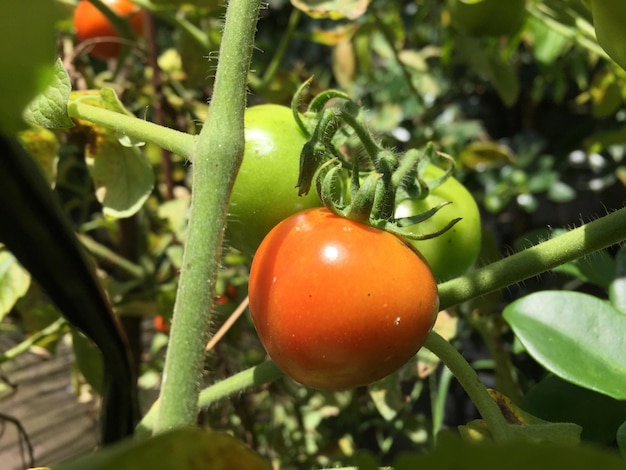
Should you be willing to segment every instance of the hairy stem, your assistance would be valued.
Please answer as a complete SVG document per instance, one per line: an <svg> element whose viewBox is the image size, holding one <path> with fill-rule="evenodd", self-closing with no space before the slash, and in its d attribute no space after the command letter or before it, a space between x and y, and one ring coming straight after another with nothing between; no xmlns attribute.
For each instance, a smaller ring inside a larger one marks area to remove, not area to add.
<svg viewBox="0 0 626 470"><path fill-rule="evenodd" d="M509 439L510 433L505 419L496 403L491 397L485 387L480 381L475 371L463 357L449 342L433 331L432 331L427 338L424 346L439 357L450 370L467 393L486 423L495 441L501 441Z"/></svg>
<svg viewBox="0 0 626 470"><path fill-rule="evenodd" d="M197 420L199 388L202 376L205 347L208 337L212 299L215 291L215 280L219 263L228 203L232 187L243 157L244 145L244 129L243 116L246 104L246 81L253 48L254 34L261 0L231 0L228 4L214 91L208 115L193 152L193 180L189 227L171 328L170 340L165 363L158 415L154 432L163 432L173 428L194 425Z"/></svg>
<svg viewBox="0 0 626 470"><path fill-rule="evenodd" d="M439 286L441 308L445 309L465 301L514 284L537 275L565 263L620 242L626 239L626 207L601 218L491 264L458 278L445 282Z"/></svg>
<svg viewBox="0 0 626 470"><path fill-rule="evenodd" d="M198 398L198 405L200 409L205 409L224 399L242 392L248 389L256 387L274 381L284 375L272 361L267 361L258 365L242 371L215 384L201 391ZM159 406L158 400L152 406L139 425L137 431L138 437L148 433L153 429Z"/></svg>
<svg viewBox="0 0 626 470"><path fill-rule="evenodd" d="M124 114L72 100L68 105L68 112L71 118L83 119L113 130L136 139L153 143L176 154L189 158L196 138L194 136Z"/></svg>

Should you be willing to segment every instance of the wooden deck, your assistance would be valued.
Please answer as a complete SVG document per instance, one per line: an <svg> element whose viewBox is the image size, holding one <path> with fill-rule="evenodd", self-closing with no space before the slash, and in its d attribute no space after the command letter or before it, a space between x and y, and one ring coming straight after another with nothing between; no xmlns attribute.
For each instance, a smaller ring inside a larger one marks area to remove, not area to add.
<svg viewBox="0 0 626 470"><path fill-rule="evenodd" d="M15 386L14 392L7 398L0 398L0 470L22 470L31 466L48 466L73 456L91 451L96 445L98 440L97 412L93 403L80 403L71 384L71 370L73 359L70 346L61 344L56 355L49 358L43 358L31 353L22 354L13 361L0 365L0 371L5 379ZM3 333L0 337L0 350L4 351L16 344L15 339L10 339ZM30 460L28 447L15 422L21 425L30 442L34 461Z"/></svg>

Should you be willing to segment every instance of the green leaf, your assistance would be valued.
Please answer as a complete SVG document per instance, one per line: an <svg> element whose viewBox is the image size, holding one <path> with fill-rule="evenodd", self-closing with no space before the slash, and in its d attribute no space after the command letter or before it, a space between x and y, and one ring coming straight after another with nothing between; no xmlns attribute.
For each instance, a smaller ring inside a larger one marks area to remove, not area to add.
<svg viewBox="0 0 626 470"><path fill-rule="evenodd" d="M485 70L485 74L496 90L506 106L513 106L517 100L520 90L520 86L516 70L513 64L509 62L505 62L502 58L493 55L489 60L489 67Z"/></svg>
<svg viewBox="0 0 626 470"><path fill-rule="evenodd" d="M56 37L55 24L60 12L56 3L49 0L30 0L17 2L7 1L0 2L0 42L3 46L0 50L0 90L2 90L2 105L0 109L0 131L5 134L11 134L24 128L23 111L31 100L46 87L52 77L55 52Z"/></svg>
<svg viewBox="0 0 626 470"><path fill-rule="evenodd" d="M17 138L28 153L38 162L41 169L52 186L56 183L59 147L59 142L55 134L50 130L43 127L33 127L18 133Z"/></svg>
<svg viewBox="0 0 626 470"><path fill-rule="evenodd" d="M524 410L540 418L554 422L565 422L576 423L582 427L582 437L584 441L607 445L611 445L614 441L618 427L626 420L626 403L587 389L576 386L553 375L549 375L527 392L521 405Z"/></svg>
<svg viewBox="0 0 626 470"><path fill-rule="evenodd" d="M103 368L102 355L94 343L77 330L72 329L71 333L72 339L72 345L76 363L76 366L87 382L96 392L101 394L103 391Z"/></svg>
<svg viewBox="0 0 626 470"><path fill-rule="evenodd" d="M96 197L103 206L103 212L107 217L116 218L130 217L138 211L151 193L154 186L154 172L148 160L139 149L143 142L135 142L121 131L117 132L79 119L78 124L87 129L89 136L85 154L87 165L96 190ZM71 99L126 115L133 115L123 107L113 89L105 88L99 91L72 92Z"/></svg>
<svg viewBox="0 0 626 470"><path fill-rule="evenodd" d="M107 134L87 153L86 160L96 191L96 196L103 206L103 211L106 216L114 218L122 218L131 216L139 210L149 196L154 186L154 173L150 164L137 147L127 147L122 145L111 134Z"/></svg>
<svg viewBox="0 0 626 470"><path fill-rule="evenodd" d="M616 470L624 468L624 460L615 454L595 448L558 445L538 445L527 442L519 441L499 445L490 443L486 443L478 445L465 442L447 433L441 433L434 451L425 455L411 454L402 455L395 460L394 470L413 470L417 469L440 470L452 469L457 470L500 470L504 468L508 470L552 470L556 469L579 470L587 470L593 468L605 470Z"/></svg>
<svg viewBox="0 0 626 470"><path fill-rule="evenodd" d="M271 466L260 457L242 444L239 440L225 433L209 432L200 429L193 428L177 430L162 434L143 441L125 441L96 453L74 459L52 467L53 470L107 470L111 469L122 470L148 469L153 470L202 470L206 469L217 470L270 470Z"/></svg>
<svg viewBox="0 0 626 470"><path fill-rule="evenodd" d="M60 59L57 59L54 68L54 74L50 83L43 93L38 95L28 106L24 113L24 118L28 121L34 124L49 128L66 128L73 127L74 123L70 118L67 109L71 88L69 76Z"/></svg>
<svg viewBox="0 0 626 470"><path fill-rule="evenodd" d="M23 297L26 293L30 284L30 275L18 262L14 256L8 251L4 249L0 249L0 320L12 309L19 298Z"/></svg>
<svg viewBox="0 0 626 470"><path fill-rule="evenodd" d="M296 8L302 11L311 17L318 19L325 18L333 20L346 19L355 20L365 13L371 0L291 0L292 5Z"/></svg>
<svg viewBox="0 0 626 470"><path fill-rule="evenodd" d="M529 17L529 34L533 43L532 52L536 60L544 64L552 64L554 61L568 50L572 43L571 39L549 27L545 22L539 20L533 16Z"/></svg>
<svg viewBox="0 0 626 470"><path fill-rule="evenodd" d="M626 347L626 317L605 302L593 296L576 292L542 291L522 298L508 305L504 310L503 315L530 355L547 369L556 375L579 386L602 393L617 399L626 399L626 357L623 353Z"/></svg>

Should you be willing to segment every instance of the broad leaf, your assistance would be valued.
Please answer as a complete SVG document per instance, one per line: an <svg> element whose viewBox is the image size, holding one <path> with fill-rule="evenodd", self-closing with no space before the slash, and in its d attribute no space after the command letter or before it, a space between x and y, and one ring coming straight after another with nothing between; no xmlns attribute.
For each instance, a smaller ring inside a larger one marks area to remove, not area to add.
<svg viewBox="0 0 626 470"><path fill-rule="evenodd" d="M576 423L582 427L582 440L605 445L610 445L614 442L618 428L626 419L626 403L575 385L565 381L553 375L549 375L527 392L522 403L523 409L540 418L554 422L565 422Z"/></svg>
<svg viewBox="0 0 626 470"><path fill-rule="evenodd" d="M55 62L54 70L54 74L51 81L45 91L34 99L28 106L25 111L24 116L27 121L40 126L50 128L66 128L75 126L70 118L67 109L67 105L71 90L71 86L69 76L60 59Z"/></svg>
<svg viewBox="0 0 626 470"><path fill-rule="evenodd" d="M181 429L162 434L144 441L126 441L96 453L78 458L51 468L55 470L107 470L111 469L122 470L148 469L153 470L202 470L206 469L217 470L271 470L270 465L235 438L223 433L209 432L194 428L190 429Z"/></svg>
<svg viewBox="0 0 626 470"><path fill-rule="evenodd" d="M0 1L0 44L4 45L0 49L0 90L2 90L2 105L0 109L0 131L5 134L11 134L24 128L23 111L31 100L46 87L52 77L56 41L55 22L60 12L55 2L48 0L14 1Z"/></svg>
<svg viewBox="0 0 626 470"><path fill-rule="evenodd" d="M499 445L490 443L477 445L462 441L455 437L447 434L441 434L438 439L437 446L433 452L424 455L412 454L403 455L397 458L394 464L394 470L413 470L417 469L440 470L448 469L461 470L500 470L504 468L508 470L552 470L556 468L560 469L577 470L599 469L606 470L618 470L624 468L624 460L615 454L593 448L558 445L538 445L527 442L519 441Z"/></svg>
<svg viewBox="0 0 626 470"><path fill-rule="evenodd" d="M626 399L626 357L624 353L626 346L626 316L617 311L608 303L590 295L575 292L543 291L522 298L508 305L502 313L530 355L547 369L559 377L588 389L602 393L617 399Z"/></svg>
<svg viewBox="0 0 626 470"><path fill-rule="evenodd" d="M139 210L151 193L154 185L154 173L148 160L140 151L141 142L134 142L127 136L86 121L78 120L79 125L88 135L86 151L86 161L96 189L96 197L103 206L103 211L106 216L113 218L120 218L129 217ZM105 88L99 91L90 90L83 92L73 92L70 99L126 115L131 115L119 100L112 89Z"/></svg>

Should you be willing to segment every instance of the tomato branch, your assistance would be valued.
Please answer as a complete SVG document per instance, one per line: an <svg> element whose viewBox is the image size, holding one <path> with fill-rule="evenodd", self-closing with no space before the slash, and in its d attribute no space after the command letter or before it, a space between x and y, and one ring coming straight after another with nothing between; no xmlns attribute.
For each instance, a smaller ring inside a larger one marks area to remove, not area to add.
<svg viewBox="0 0 626 470"><path fill-rule="evenodd" d="M267 361L258 365L242 371L210 386L201 391L198 398L198 408L205 409L213 405L221 400L240 393L246 390L269 383L283 376L282 371L271 361ZM155 402L139 424L137 431L138 436L146 434L152 431L158 411L159 401Z"/></svg>
<svg viewBox="0 0 626 470"><path fill-rule="evenodd" d="M199 387L201 381L204 362L204 350L208 337L212 299L215 291L215 282L221 254L223 235L229 198L244 153L244 125L243 118L246 101L247 76L253 48L254 36L260 5L260 0L231 0L228 4L214 91L206 122L196 142L193 154L193 180L189 227L172 322L169 347L167 352L160 398L161 402L154 432L163 432L173 428L194 425L197 419Z"/></svg>
<svg viewBox="0 0 626 470"><path fill-rule="evenodd" d="M443 283L439 287L441 309L445 309L473 298L501 289L537 275L563 264L625 240L626 236L626 207L568 232L481 268L468 274Z"/></svg>
<svg viewBox="0 0 626 470"><path fill-rule="evenodd" d="M439 357L456 378L467 393L485 421L495 441L504 441L511 437L507 423L496 402L492 399L484 385L481 383L476 373L461 354L447 341L432 330L425 342L424 346Z"/></svg>
<svg viewBox="0 0 626 470"><path fill-rule="evenodd" d="M68 105L69 117L86 120L116 131L121 135L126 135L139 140L152 143L179 155L190 158L196 137L188 134L128 115L72 100Z"/></svg>

